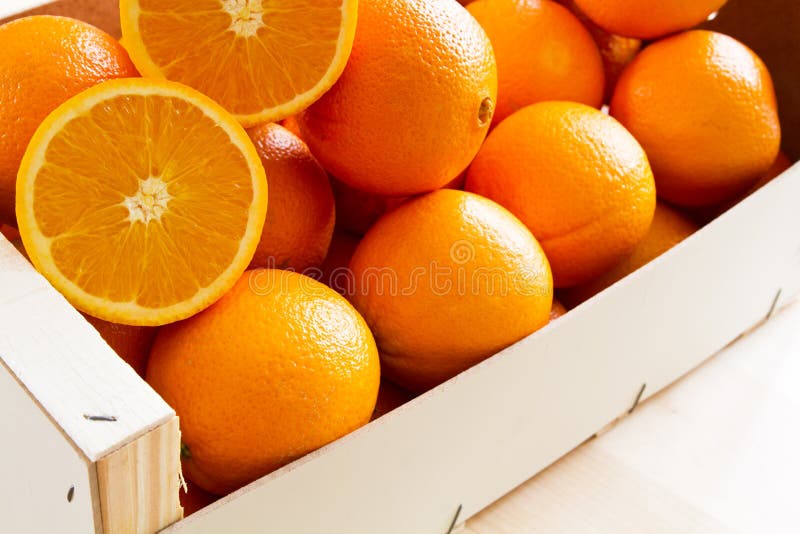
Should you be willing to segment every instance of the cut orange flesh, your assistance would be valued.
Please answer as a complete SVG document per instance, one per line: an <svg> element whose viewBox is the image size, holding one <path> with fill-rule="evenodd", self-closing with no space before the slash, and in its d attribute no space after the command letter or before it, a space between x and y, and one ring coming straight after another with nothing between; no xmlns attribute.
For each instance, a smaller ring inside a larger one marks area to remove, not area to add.
<svg viewBox="0 0 800 534"><path fill-rule="evenodd" d="M246 126L285 118L307 107L322 95L341 75L352 48L357 14L357 0L121 0L122 41L142 76L168 79L189 85L216 100Z"/></svg>
<svg viewBox="0 0 800 534"><path fill-rule="evenodd" d="M202 94L176 83L139 79L126 79L103 83L69 100L53 112L37 130L22 161L17 182L17 216L24 245L37 269L79 310L114 323L156 326L189 317L219 299L245 271L259 241L267 206L267 183L260 160L244 129L228 113Z"/></svg>

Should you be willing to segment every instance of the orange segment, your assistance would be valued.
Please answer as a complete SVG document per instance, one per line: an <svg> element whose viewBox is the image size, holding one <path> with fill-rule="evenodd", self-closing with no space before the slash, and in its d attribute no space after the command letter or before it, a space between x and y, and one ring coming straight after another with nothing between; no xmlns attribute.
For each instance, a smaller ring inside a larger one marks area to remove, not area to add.
<svg viewBox="0 0 800 534"><path fill-rule="evenodd" d="M144 76L174 80L188 85L215 99L247 126L282 119L306 108L324 93L340 76L350 54L354 37L358 0L120 0L123 41L137 67Z"/></svg>
<svg viewBox="0 0 800 534"><path fill-rule="evenodd" d="M266 211L267 182L258 155L242 127L218 105L190 88L169 82L127 79L104 83L69 100L50 115L38 129L24 157L17 182L17 215L24 244L35 266L81 311L111 322L140 325L160 325L193 315L219 298L245 270L259 240Z"/></svg>

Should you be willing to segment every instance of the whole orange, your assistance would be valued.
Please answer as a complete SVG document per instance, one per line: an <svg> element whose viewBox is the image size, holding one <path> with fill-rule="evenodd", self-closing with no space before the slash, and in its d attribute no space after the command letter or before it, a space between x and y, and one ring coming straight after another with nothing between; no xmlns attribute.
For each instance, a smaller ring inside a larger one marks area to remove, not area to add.
<svg viewBox="0 0 800 534"><path fill-rule="evenodd" d="M300 272L313 267L318 267L326 256L335 224L335 210L333 194L327 174L311 153L304 142L284 127L276 124L268 123L249 130L248 133L256 148L268 177L269 189L269 205L262 235L254 256L250 264L250 268L264 267L296 270Z"/></svg>
<svg viewBox="0 0 800 534"><path fill-rule="evenodd" d="M466 189L491 198L507 208L523 221L540 242L550 262L556 287L566 287L583 283L610 268L632 250L648 230L655 207L655 185L645 152L632 136L614 119L593 108L578 103L546 102L527 107L510 116L493 130L469 170Z"/></svg>
<svg viewBox="0 0 800 534"><path fill-rule="evenodd" d="M280 270L248 270L227 295L213 305L190 319L160 329L147 368L147 381L174 408L181 420L184 473L199 486L214 494L224 495L367 423L373 413L380 381L379 359L374 340L363 319L344 298L322 284L298 273Z"/></svg>
<svg viewBox="0 0 800 534"><path fill-rule="evenodd" d="M381 354L382 368L389 379L412 391L423 391L448 379L547 324L552 302L552 279L547 260L536 240L520 221L499 205L477 195L454 190L442 189L406 202L380 219L361 241L351 261L355 287L351 300L367 321L375 335Z"/></svg>
<svg viewBox="0 0 800 534"><path fill-rule="evenodd" d="M496 56L498 75L498 95L494 121L495 125L518 109L537 102L552 100L563 100L579 102L599 108L603 101L604 73L600 53L590 34L577 18L564 7L550 0L478 0L468 4L467 9L483 27L490 39Z"/></svg>
<svg viewBox="0 0 800 534"><path fill-rule="evenodd" d="M692 27L702 22L724 5L727 0L574 0L581 10L599 26L614 34L645 39L652 39Z"/></svg>
<svg viewBox="0 0 800 534"><path fill-rule="evenodd" d="M101 336L112 349L141 376L145 376L147 362L151 348L159 329L152 327L123 325L113 323L84 314L88 322L99 332Z"/></svg>
<svg viewBox="0 0 800 534"><path fill-rule="evenodd" d="M663 203L657 203L653 220L649 230L632 252L610 270L584 284L571 288L559 293L559 297L570 307L576 306L630 274L662 254L698 230L698 226L688 217Z"/></svg>
<svg viewBox="0 0 800 534"><path fill-rule="evenodd" d="M25 150L34 132L46 116L69 98L94 85L113 78L139 76L123 47L111 36L91 25L70 18L47 16L30 16L0 26L0 133L0 221L15 225L15 186L18 169Z"/></svg>
<svg viewBox="0 0 800 534"><path fill-rule="evenodd" d="M624 71L615 89L609 112L626 126L645 148L654 172L660 197L682 206L700 206L718 203L746 190L768 169L777 156L781 137L774 89L770 75L762 61L748 48L729 36L709 31L696 30L676 35L648 46Z"/></svg>
<svg viewBox="0 0 800 534"><path fill-rule="evenodd" d="M359 3L358 24L352 52L343 74L330 91L298 116L303 139L330 173L349 185L366 192L392 196L410 195L438 189L453 179L467 167L485 137L492 119L497 94L497 71L491 44L478 23L454 0L372 0Z"/></svg>

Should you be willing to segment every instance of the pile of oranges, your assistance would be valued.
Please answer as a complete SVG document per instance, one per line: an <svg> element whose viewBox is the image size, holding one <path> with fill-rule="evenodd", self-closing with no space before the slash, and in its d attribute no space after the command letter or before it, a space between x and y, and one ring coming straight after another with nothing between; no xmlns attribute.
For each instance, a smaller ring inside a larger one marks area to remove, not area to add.
<svg viewBox="0 0 800 534"><path fill-rule="evenodd" d="M724 0L319 0L120 0L122 43L95 27L67 18L35 16L0 25L0 221L4 233L179 414L184 472L200 493L224 495L336 439L529 335L661 254L790 165L780 150L780 126L770 73L754 52L730 36L694 28L723 6Z"/></svg>

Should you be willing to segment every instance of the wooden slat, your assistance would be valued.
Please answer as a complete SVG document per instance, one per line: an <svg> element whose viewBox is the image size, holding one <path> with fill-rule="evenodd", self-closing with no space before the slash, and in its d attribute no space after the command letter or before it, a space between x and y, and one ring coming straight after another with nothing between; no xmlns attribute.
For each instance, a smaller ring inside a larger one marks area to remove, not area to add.
<svg viewBox="0 0 800 534"><path fill-rule="evenodd" d="M640 270L528 338L356 432L308 456L171 527L170 532L201 533L230 529L238 533L340 530L353 534L370 532L437 534L446 531L459 505L464 520L548 466L630 408L644 383L646 399L683 375L765 317L774 303L779 307L800 289L800 233L786 230L800 228L800 166L796 166L732 210Z"/></svg>
<svg viewBox="0 0 800 534"><path fill-rule="evenodd" d="M180 468L180 435L178 421L176 417L97 462L98 489L101 505L103 532L111 534L151 534L183 518L179 500Z"/></svg>
<svg viewBox="0 0 800 534"><path fill-rule="evenodd" d="M559 533L564 534L617 534L624 531L648 534L727 534L800 533L800 516L796 514L797 482L800 478L800 373L800 302L795 303L759 328L731 346L682 381L637 408L635 413L604 435L589 442L467 522L463 534Z"/></svg>

